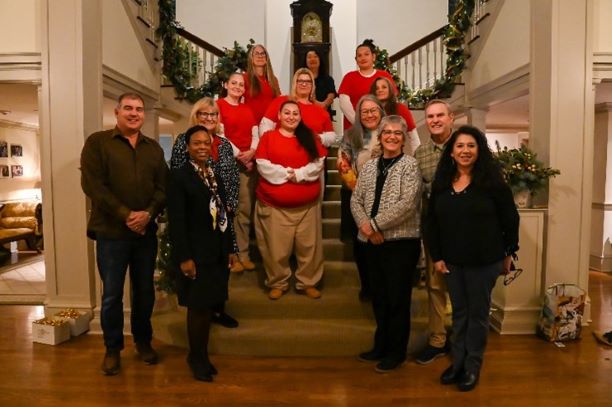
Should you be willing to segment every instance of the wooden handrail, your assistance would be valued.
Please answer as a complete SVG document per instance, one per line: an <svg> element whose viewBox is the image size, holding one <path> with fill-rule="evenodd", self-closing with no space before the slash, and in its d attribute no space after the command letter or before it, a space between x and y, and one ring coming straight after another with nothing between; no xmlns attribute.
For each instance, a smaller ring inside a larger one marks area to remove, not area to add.
<svg viewBox="0 0 612 407"><path fill-rule="evenodd" d="M389 57L390 63L392 64L420 48L426 44L441 36L444 32L448 26L447 24L410 45L399 51L393 55Z"/></svg>
<svg viewBox="0 0 612 407"><path fill-rule="evenodd" d="M181 36L202 48L218 57L224 56L224 51L207 42L203 40L197 36L181 28L177 28L177 34Z"/></svg>

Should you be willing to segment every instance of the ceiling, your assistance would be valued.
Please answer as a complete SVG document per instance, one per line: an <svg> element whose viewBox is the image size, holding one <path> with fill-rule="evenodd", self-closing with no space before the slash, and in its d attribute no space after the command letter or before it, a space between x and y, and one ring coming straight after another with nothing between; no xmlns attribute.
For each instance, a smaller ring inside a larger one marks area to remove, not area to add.
<svg viewBox="0 0 612 407"><path fill-rule="evenodd" d="M37 126L39 121L38 118L38 102L37 85L25 84L0 84L0 120L3 120Z"/></svg>

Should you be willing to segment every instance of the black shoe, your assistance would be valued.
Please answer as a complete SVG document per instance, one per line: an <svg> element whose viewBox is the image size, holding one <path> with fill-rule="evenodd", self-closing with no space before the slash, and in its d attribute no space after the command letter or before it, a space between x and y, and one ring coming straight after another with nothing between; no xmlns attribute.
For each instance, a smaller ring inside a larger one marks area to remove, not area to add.
<svg viewBox="0 0 612 407"><path fill-rule="evenodd" d="M454 384L459 382L460 378L462 378L463 374L463 371L459 369L455 369L453 365L451 365L444 371L440 377L440 383L444 385Z"/></svg>
<svg viewBox="0 0 612 407"><path fill-rule="evenodd" d="M226 313L222 312L220 313L214 313L212 317L212 322L220 325L227 328L237 328L239 325L238 321Z"/></svg>
<svg viewBox="0 0 612 407"><path fill-rule="evenodd" d="M110 376L118 374L120 369L120 350L115 350L107 349L104 357L102 367L102 371L105 375Z"/></svg>
<svg viewBox="0 0 612 407"><path fill-rule="evenodd" d="M478 373L470 372L465 372L463 376L461 378L458 383L458 386L459 390L464 392L473 390L478 383L479 377Z"/></svg>
<svg viewBox="0 0 612 407"><path fill-rule="evenodd" d="M377 362L384 358L384 353L375 349L369 351L361 353L358 355L357 359L362 362Z"/></svg>
<svg viewBox="0 0 612 407"><path fill-rule="evenodd" d="M426 348L415 358L416 363L424 365L431 363L436 359L445 356L448 352L448 347L446 346L439 348L433 346L428 344Z"/></svg>
<svg viewBox="0 0 612 407"><path fill-rule="evenodd" d="M397 359L385 358L380 361L375 367L375 371L379 373L385 373L390 372L397 369L404 363L405 359Z"/></svg>
<svg viewBox="0 0 612 407"><path fill-rule="evenodd" d="M207 364L206 365L212 375L217 375L218 373L218 372L215 366L209 361L205 363Z"/></svg>
<svg viewBox="0 0 612 407"><path fill-rule="evenodd" d="M136 342L136 350L139 356L142 361L149 365L153 365L158 363L158 355L156 351L152 348L150 342Z"/></svg>
<svg viewBox="0 0 612 407"><path fill-rule="evenodd" d="M199 359L188 354L187 358L187 362L192 372L193 376L196 380L208 382L213 382L213 375L212 371L209 366L207 366L203 360L197 360Z"/></svg>

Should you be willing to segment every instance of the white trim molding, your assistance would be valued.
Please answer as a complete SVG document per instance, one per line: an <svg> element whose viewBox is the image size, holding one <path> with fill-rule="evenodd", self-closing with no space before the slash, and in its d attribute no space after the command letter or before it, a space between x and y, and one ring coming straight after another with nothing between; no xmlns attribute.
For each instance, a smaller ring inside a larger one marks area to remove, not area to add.
<svg viewBox="0 0 612 407"><path fill-rule="evenodd" d="M518 68L473 90L469 91L469 100L472 106L488 106L494 103L511 99L529 94L529 83L530 67L528 63Z"/></svg>

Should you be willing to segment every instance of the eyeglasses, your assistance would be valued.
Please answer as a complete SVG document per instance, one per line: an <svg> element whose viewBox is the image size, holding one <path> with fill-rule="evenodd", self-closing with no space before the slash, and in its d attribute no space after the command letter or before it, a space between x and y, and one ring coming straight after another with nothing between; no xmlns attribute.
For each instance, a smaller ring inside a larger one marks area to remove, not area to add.
<svg viewBox="0 0 612 407"><path fill-rule="evenodd" d="M201 118L211 118L209 119L216 118L219 114L219 112L205 112L200 111L196 112L196 117Z"/></svg>
<svg viewBox="0 0 612 407"><path fill-rule="evenodd" d="M360 110L360 114L364 116L369 115L367 114L374 115L378 113L379 113L379 109L375 107L375 108L368 109L364 109Z"/></svg>
<svg viewBox="0 0 612 407"><path fill-rule="evenodd" d="M504 276L504 285L507 286L512 283L515 279L519 277L523 271L523 269L521 268L516 268L513 261L512 263L511 261L510 272Z"/></svg>
<svg viewBox="0 0 612 407"><path fill-rule="evenodd" d="M296 84L303 85L307 85L312 84L312 81L310 80L302 80L298 79L296 82L298 83Z"/></svg>
<svg viewBox="0 0 612 407"><path fill-rule="evenodd" d="M259 57L264 57L266 56L266 52L264 51L265 52L259 51L254 51L253 54L254 56Z"/></svg>
<svg viewBox="0 0 612 407"><path fill-rule="evenodd" d="M404 134L402 131L398 130L382 130L381 134L384 136L388 136L393 135L400 137L398 136L403 136Z"/></svg>

